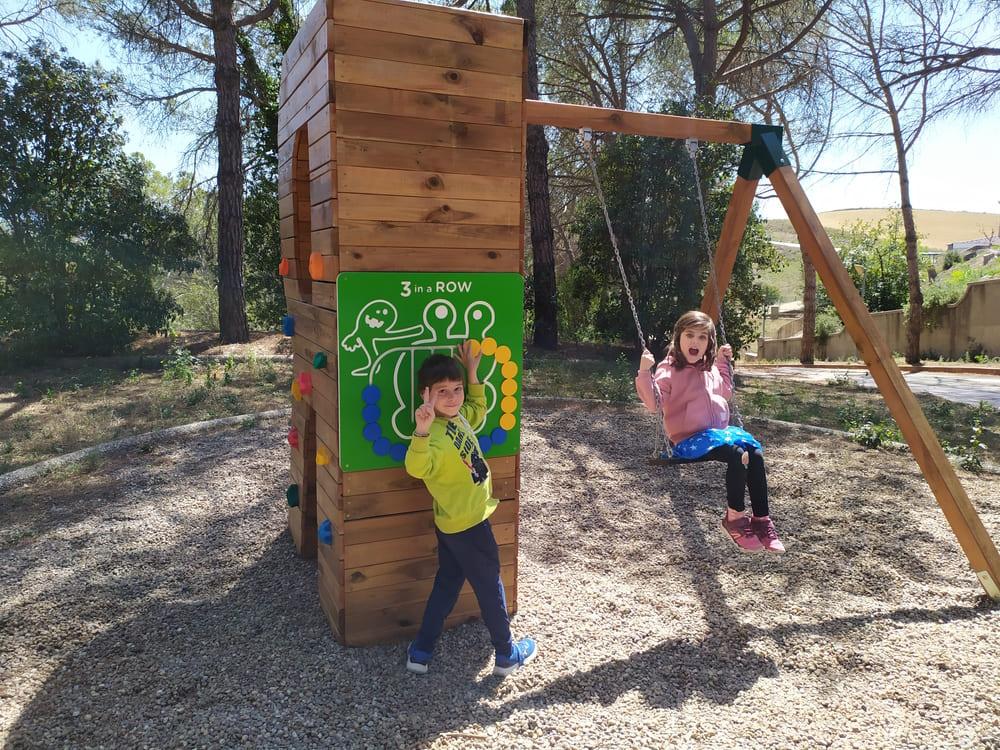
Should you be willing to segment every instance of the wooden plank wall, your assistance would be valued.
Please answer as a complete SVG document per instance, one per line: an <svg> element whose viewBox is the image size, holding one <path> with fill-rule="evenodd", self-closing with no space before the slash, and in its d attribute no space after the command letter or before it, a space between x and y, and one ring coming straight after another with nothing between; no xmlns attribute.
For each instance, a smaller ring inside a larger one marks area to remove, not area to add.
<svg viewBox="0 0 1000 750"><path fill-rule="evenodd" d="M279 117L279 194L286 296L289 314L295 319L293 379L307 378L311 388L294 402L293 419L305 439L292 458L292 480L314 485L313 539L317 523L330 522L332 543L318 545L319 600L338 639L354 646L406 637L416 631L436 570L436 545L430 497L422 483L399 469L346 473L340 470L337 408L335 279L340 270L375 271L523 272L523 182L522 23L517 19L395 0L320 0L283 59ZM519 458L515 456L491 460L495 495L502 501L493 517L509 609L516 612ZM447 625L460 623L479 615L475 596L465 589ZM298 549L309 554L299 539L306 534L304 509L289 516ZM316 353L327 354L326 368L313 367Z"/></svg>

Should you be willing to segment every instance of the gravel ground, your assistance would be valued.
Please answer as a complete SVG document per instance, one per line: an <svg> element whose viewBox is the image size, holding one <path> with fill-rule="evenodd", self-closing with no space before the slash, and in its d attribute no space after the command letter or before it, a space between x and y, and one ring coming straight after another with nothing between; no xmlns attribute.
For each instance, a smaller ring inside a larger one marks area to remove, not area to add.
<svg viewBox="0 0 1000 750"><path fill-rule="evenodd" d="M494 677L486 632L478 622L446 632L426 678L404 672L402 644L348 650L333 641L319 607L313 562L297 559L284 525L285 452L279 424L153 446L109 459L88 474L56 476L0 496L0 738L5 747L166 747L503 748L830 747L1000 747L1000 608L987 602L910 456L864 451L837 438L776 426L756 429L768 446L773 513L790 551L783 558L739 555L720 531L722 467L654 467L646 463L652 426L632 408L529 401L524 429L518 634L532 634L541 643L538 661L504 681ZM1000 496L995 477L962 477L993 537L1000 540Z"/></svg>

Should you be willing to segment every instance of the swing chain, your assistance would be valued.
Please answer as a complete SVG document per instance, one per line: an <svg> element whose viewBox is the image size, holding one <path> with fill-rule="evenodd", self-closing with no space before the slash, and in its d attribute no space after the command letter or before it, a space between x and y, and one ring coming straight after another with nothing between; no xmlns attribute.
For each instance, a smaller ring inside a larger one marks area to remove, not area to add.
<svg viewBox="0 0 1000 750"><path fill-rule="evenodd" d="M614 254L634 321L640 343L644 350L648 347L639 319L636 307L627 278L620 252L617 238L613 228L609 212L598 175L597 168L592 152L592 131L588 128L580 128L578 135L578 139L585 154L592 174L594 183L610 237Z"/></svg>
<svg viewBox="0 0 1000 750"><path fill-rule="evenodd" d="M611 241L614 254L616 260L641 346L644 350L648 349L631 290L625 271L619 248L617 237L614 231L598 174L595 160L592 151L592 131L588 128L581 128L578 133L578 140L587 159ZM654 387L653 391L658 417L656 421L657 436L652 456L657 459L665 452L668 458L672 455L672 450L664 429L661 399L658 389Z"/></svg>
<svg viewBox="0 0 1000 750"><path fill-rule="evenodd" d="M711 250L711 241L708 226L707 213L701 187L700 174L697 159L699 144L698 139L688 139L685 141L692 166L696 187L696 192L698 200L704 241L703 245L708 262L709 275L712 280L718 311L719 338L723 345L727 343L723 320L722 297L717 278L714 260ZM744 424L734 395L730 401L733 419L742 430ZM732 359L727 359L731 384L734 382L734 371Z"/></svg>

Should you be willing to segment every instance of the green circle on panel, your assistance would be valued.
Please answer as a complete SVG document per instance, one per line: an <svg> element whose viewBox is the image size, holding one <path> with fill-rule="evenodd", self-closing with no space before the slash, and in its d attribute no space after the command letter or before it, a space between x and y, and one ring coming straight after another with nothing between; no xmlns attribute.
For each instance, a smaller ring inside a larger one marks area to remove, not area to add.
<svg viewBox="0 0 1000 750"><path fill-rule="evenodd" d="M421 401L415 383L416 373L425 357L435 353L454 354L455 346L468 338L481 343L483 356L477 373L486 390L487 415L483 425L473 425L486 458L516 454L519 446L521 389L524 281L522 275L507 273L376 273L344 272L337 277L338 369L340 462L345 472L401 466L414 427L413 410Z"/></svg>

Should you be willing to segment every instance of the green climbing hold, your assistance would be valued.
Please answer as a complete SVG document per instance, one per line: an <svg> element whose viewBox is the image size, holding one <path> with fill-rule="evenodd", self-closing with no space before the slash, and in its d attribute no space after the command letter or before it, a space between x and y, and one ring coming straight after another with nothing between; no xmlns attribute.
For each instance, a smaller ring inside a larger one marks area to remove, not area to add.
<svg viewBox="0 0 1000 750"><path fill-rule="evenodd" d="M297 484L291 484L286 491L287 502L289 507L299 507L299 488Z"/></svg>
<svg viewBox="0 0 1000 750"><path fill-rule="evenodd" d="M327 365L328 361L327 355L322 352L318 352L314 355L313 362L313 367L316 369L325 369Z"/></svg>

